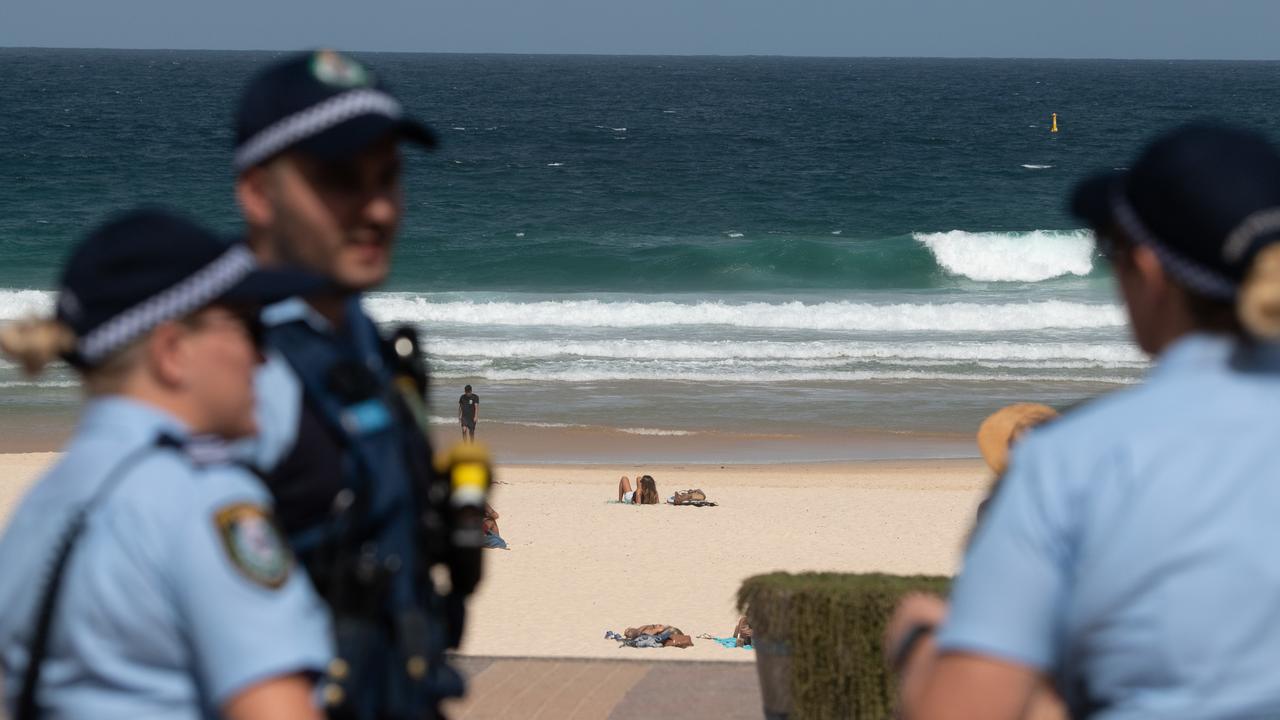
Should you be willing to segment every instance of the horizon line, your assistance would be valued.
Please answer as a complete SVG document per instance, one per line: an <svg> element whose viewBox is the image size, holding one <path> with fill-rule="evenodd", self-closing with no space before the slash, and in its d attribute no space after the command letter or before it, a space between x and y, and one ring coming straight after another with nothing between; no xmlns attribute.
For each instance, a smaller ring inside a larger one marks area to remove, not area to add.
<svg viewBox="0 0 1280 720"><path fill-rule="evenodd" d="M1097 57L1085 56L949 55L833 55L778 53L687 53L624 51L611 52L534 50L520 51L403 50L393 49L374 50L354 48L335 48L347 53L364 54L525 56L635 57L676 58L768 58L813 59L912 60L1011 60L1110 61L1166 62L1280 62L1280 58L1209 58L1130 56ZM289 53L329 46L322 45L292 48L245 48L95 47L64 45L0 45L0 50L66 50L111 51L266 53Z"/></svg>

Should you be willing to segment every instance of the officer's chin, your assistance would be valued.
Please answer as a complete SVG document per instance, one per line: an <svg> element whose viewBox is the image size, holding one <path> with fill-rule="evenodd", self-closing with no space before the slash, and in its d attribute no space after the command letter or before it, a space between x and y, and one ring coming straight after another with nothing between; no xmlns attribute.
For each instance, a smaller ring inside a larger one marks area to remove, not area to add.
<svg viewBox="0 0 1280 720"><path fill-rule="evenodd" d="M372 255L363 256L358 252L350 253L339 261L334 278L339 286L351 292L361 292L370 290L382 284L387 278L390 272L390 261L389 246Z"/></svg>

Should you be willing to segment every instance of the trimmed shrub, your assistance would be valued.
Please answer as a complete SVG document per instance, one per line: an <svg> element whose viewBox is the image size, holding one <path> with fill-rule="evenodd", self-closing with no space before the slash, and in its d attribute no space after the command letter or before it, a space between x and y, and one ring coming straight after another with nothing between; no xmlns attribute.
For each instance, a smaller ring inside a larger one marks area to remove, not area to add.
<svg viewBox="0 0 1280 720"><path fill-rule="evenodd" d="M883 661L882 638L890 614L901 597L916 590L946 595L951 578L935 576L897 576L881 574L775 573L748 578L738 592L738 608L746 613L757 642L780 643L791 648L791 719L796 720L885 720L893 715L894 678Z"/></svg>

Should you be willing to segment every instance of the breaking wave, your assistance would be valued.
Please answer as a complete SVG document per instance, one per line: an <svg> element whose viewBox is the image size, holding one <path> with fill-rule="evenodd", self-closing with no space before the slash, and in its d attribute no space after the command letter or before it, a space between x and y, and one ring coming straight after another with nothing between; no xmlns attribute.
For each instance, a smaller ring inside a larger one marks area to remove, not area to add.
<svg viewBox="0 0 1280 720"><path fill-rule="evenodd" d="M982 282L1038 282L1069 275L1086 276L1093 271L1094 250L1089 231L1035 231L1024 233L970 232L955 230L941 233L917 233L912 236L930 250L937 262L947 273Z"/></svg>

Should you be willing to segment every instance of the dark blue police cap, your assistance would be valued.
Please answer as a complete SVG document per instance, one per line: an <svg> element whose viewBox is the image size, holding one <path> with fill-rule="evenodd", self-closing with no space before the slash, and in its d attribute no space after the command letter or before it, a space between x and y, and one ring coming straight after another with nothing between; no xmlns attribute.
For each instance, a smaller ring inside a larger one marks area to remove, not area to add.
<svg viewBox="0 0 1280 720"><path fill-rule="evenodd" d="M1118 228L1129 240L1153 248L1168 272L1192 290L1206 296L1227 300L1234 298L1256 251L1280 238L1280 155L1264 137L1249 131L1213 124L1186 125L1158 138L1144 150L1130 170L1099 174L1078 183L1071 200L1071 212L1100 233Z"/></svg>
<svg viewBox="0 0 1280 720"><path fill-rule="evenodd" d="M436 136L425 124L406 114L401 104L368 69L353 59L329 49L293 55L262 70L251 80L241 98L236 123L235 171L242 172L294 147L324 160L348 157L391 131L430 149L436 146Z"/></svg>
<svg viewBox="0 0 1280 720"><path fill-rule="evenodd" d="M77 335L76 347L67 359L78 366L93 366L163 322L183 318L214 302L263 304L323 289L328 284L323 278L293 270L262 271L246 245L224 241L186 220L163 211L144 209L118 216L95 230L74 249L63 271L57 305L57 317Z"/></svg>

